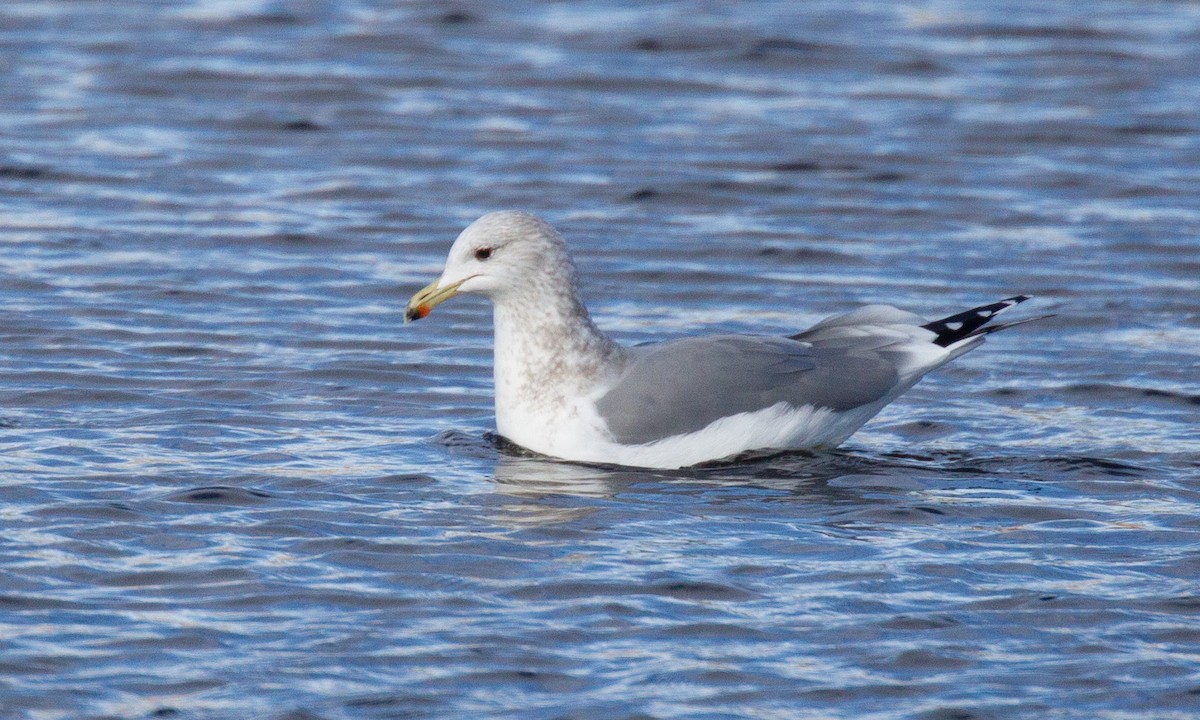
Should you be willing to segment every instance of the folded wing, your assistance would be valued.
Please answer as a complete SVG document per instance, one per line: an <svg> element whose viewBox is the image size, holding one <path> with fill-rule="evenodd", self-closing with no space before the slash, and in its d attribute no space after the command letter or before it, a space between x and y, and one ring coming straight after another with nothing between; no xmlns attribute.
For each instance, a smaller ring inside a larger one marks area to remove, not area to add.
<svg viewBox="0 0 1200 720"><path fill-rule="evenodd" d="M887 357L887 348L898 342L911 341L910 336L877 328L882 332L832 332L828 343L820 338L802 339L731 335L692 338L636 349L629 364L613 386L595 405L617 443L641 444L700 430L723 417L760 410L782 403L798 408L806 406L836 410L847 410L880 400L896 387L898 378L895 362Z"/></svg>

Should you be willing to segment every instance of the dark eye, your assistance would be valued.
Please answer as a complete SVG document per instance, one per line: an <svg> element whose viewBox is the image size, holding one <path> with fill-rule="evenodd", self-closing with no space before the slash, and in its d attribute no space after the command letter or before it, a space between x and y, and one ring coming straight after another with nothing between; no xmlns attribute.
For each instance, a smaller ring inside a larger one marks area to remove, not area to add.
<svg viewBox="0 0 1200 720"><path fill-rule="evenodd" d="M493 250L491 247L482 247L475 251L474 255L477 260L483 261L487 260L492 256Z"/></svg>

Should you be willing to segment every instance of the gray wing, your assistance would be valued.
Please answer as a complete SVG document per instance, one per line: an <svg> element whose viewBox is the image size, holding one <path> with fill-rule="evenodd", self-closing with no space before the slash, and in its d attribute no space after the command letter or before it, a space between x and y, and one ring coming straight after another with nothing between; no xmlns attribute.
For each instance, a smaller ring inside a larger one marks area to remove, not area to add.
<svg viewBox="0 0 1200 720"><path fill-rule="evenodd" d="M843 411L882 399L899 382L895 364L876 351L876 343L860 337L857 342L840 337L832 343L802 341L798 339L735 335L683 339L665 344L633 349L634 356L611 390L597 401L597 410L618 442L625 444L640 444L699 430L722 417L766 408L781 402L797 407L808 405Z"/></svg>

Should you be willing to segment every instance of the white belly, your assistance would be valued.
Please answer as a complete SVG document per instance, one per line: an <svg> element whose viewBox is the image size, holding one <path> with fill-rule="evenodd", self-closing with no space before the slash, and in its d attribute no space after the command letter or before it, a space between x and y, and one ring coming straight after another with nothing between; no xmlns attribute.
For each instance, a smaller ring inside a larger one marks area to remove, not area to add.
<svg viewBox="0 0 1200 720"><path fill-rule="evenodd" d="M731 457L752 450L816 449L836 447L879 411L884 403L873 404L842 412L808 406L796 409L783 403L757 411L742 413L717 420L699 431L670 437L641 445L622 445L614 442L588 401L583 401L554 419L519 417L520 413L510 414L502 426L498 420L498 432L517 444L543 454L572 461L659 468L678 468Z"/></svg>

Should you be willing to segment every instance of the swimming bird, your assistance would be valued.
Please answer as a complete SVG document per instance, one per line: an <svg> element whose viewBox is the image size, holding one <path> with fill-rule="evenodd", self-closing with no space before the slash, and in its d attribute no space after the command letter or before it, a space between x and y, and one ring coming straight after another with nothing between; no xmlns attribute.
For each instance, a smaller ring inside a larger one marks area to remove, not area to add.
<svg viewBox="0 0 1200 720"><path fill-rule="evenodd" d="M496 424L499 435L529 450L561 460L657 468L678 468L737 456L746 452L834 448L929 372L981 344L987 334L1034 319L992 324L996 315L1029 298L1021 294L930 322L888 305L869 305L826 319L794 335L780 337L739 334L712 335L630 347L619 345L595 326L577 293L577 274L562 237L549 223L522 211L498 211L483 216L465 228L451 246L442 275L413 296L406 307L405 322L426 317L435 306L461 293L477 293L490 298L494 306L494 368Z"/></svg>

